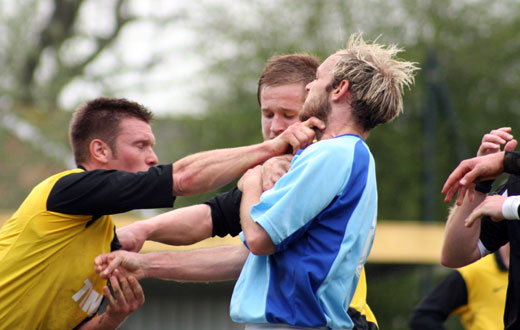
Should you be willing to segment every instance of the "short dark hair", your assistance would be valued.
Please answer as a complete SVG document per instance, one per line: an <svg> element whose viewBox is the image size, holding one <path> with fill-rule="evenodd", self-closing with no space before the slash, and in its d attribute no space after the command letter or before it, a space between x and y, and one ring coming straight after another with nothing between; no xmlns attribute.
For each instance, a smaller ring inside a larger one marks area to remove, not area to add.
<svg viewBox="0 0 520 330"><path fill-rule="evenodd" d="M75 112L70 123L69 134L70 132L70 141L76 164L79 165L87 161L90 157L89 144L94 139L99 139L105 142L116 154L115 145L116 138L119 134L119 123L124 118L136 118L150 124L154 117L151 112L143 106L135 102L122 98L113 98L101 97L90 101L80 106Z"/></svg>
<svg viewBox="0 0 520 330"><path fill-rule="evenodd" d="M260 105L261 91L264 86L277 86L289 84L301 83L305 86L306 85L315 79L318 66L319 67L320 63L319 59L314 56L306 54L293 54L289 55L282 55L272 56L268 61L258 82L257 98Z"/></svg>

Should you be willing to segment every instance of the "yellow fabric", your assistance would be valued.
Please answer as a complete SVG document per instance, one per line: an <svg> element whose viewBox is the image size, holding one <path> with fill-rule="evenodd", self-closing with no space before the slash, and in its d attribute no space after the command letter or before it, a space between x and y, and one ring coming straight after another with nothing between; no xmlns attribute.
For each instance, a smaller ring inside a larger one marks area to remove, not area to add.
<svg viewBox="0 0 520 330"><path fill-rule="evenodd" d="M466 330L495 330L504 329L503 319L508 281L508 272L500 270L497 265L494 254L491 254L470 265L458 269L465 281L468 293L468 305L461 306L452 313L458 314Z"/></svg>
<svg viewBox="0 0 520 330"><path fill-rule="evenodd" d="M366 317L367 321L377 324L375 316L366 301L367 290L365 270L363 266L357 287L352 299L349 307L350 307L356 310Z"/></svg>
<svg viewBox="0 0 520 330"><path fill-rule="evenodd" d="M60 173L47 179L35 187L20 207L4 225L0 231L0 329L72 329L88 316L96 312L102 297L102 288L107 283L94 272L94 259L97 255L109 252L114 235L114 226L111 216L103 216L86 228L86 223L93 218L87 215L69 215L46 211L47 199L56 181L65 175L83 170L77 169Z"/></svg>

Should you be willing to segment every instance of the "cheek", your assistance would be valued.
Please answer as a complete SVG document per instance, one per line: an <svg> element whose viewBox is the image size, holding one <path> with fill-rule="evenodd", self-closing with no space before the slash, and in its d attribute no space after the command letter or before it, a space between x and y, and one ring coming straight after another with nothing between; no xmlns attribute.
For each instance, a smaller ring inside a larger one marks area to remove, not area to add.
<svg viewBox="0 0 520 330"><path fill-rule="evenodd" d="M271 118L262 117L261 121L262 131L264 134L270 131L271 130L272 120Z"/></svg>

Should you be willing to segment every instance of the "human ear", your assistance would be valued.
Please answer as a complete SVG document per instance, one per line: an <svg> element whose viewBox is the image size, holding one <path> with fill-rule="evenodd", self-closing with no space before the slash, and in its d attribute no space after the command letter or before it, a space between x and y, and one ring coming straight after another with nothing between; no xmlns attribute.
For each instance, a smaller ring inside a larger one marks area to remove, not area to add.
<svg viewBox="0 0 520 330"><path fill-rule="evenodd" d="M99 139L95 139L90 142L89 149L91 157L101 163L104 164L108 163L111 154L111 150L109 146L103 141Z"/></svg>
<svg viewBox="0 0 520 330"><path fill-rule="evenodd" d="M338 100L344 96L345 95L346 95L349 90L349 86L350 86L349 82L346 80L342 80L338 85L337 87L333 89L332 94L331 92L333 100Z"/></svg>

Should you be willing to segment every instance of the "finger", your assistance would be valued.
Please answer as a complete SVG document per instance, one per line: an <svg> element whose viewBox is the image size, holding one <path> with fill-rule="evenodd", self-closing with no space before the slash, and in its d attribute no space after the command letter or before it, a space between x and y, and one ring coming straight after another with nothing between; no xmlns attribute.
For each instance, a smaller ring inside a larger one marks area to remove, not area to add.
<svg viewBox="0 0 520 330"><path fill-rule="evenodd" d="M486 134L483 136L482 143L482 144L486 143L497 144L502 144L506 143L507 140L499 135L493 134ZM506 132L505 134L507 134Z"/></svg>
<svg viewBox="0 0 520 330"><path fill-rule="evenodd" d="M446 196L444 200L446 203L450 202L458 191L459 187L459 185L457 181L456 183L449 187L447 192L446 193L445 192Z"/></svg>
<svg viewBox="0 0 520 330"><path fill-rule="evenodd" d="M143 304L145 300L145 298L143 290L141 286L135 277L131 276L128 279L128 281L130 285L133 292L134 296L140 303L141 304Z"/></svg>
<svg viewBox="0 0 520 330"><path fill-rule="evenodd" d="M312 117L301 123L311 129L315 127L321 130L325 129L326 127L325 123L321 120L315 117Z"/></svg>
<svg viewBox="0 0 520 330"><path fill-rule="evenodd" d="M478 208L471 213L465 221L465 227L470 228L474 223L474 222L482 216L481 214L481 210L482 209Z"/></svg>
<svg viewBox="0 0 520 330"><path fill-rule="evenodd" d="M126 301L124 295L117 277L115 276L111 276L110 279L111 286L114 293L114 297L116 302L121 302L125 303Z"/></svg>
<svg viewBox="0 0 520 330"><path fill-rule="evenodd" d="M126 300L126 301L131 300L135 298L132 290L127 280L124 276L119 276L118 278L120 286L122 290L123 296L122 294L122 298Z"/></svg>
<svg viewBox="0 0 520 330"><path fill-rule="evenodd" d="M509 133L511 132L511 128L509 127L506 127L502 128L494 130L491 131L491 134L498 136L504 139L505 140L510 140L514 137Z"/></svg>
<svg viewBox="0 0 520 330"><path fill-rule="evenodd" d="M117 256L105 266L105 270L100 273L100 276L103 278L108 278L121 263L122 262L122 258L121 256Z"/></svg>
<svg viewBox="0 0 520 330"><path fill-rule="evenodd" d="M501 130L494 130L489 133L491 134L486 134L485 137L487 138L491 141L497 141L501 140L504 143L509 140L513 138L512 135L505 131Z"/></svg>
<svg viewBox="0 0 520 330"><path fill-rule="evenodd" d="M504 146L504 150L507 151L512 151L516 148L517 144L518 143L516 139L512 139Z"/></svg>
<svg viewBox="0 0 520 330"><path fill-rule="evenodd" d="M459 184L459 180L462 178L465 173L471 169L466 165L467 163L463 161L455 169L449 176L446 181L441 192L445 194L450 190L452 186L455 186Z"/></svg>
<svg viewBox="0 0 520 330"><path fill-rule="evenodd" d="M488 152L494 150L499 150L501 145L506 143L506 141L505 140L501 140L503 141L502 143L493 141L489 141L483 142L482 143L479 149L480 150L483 152Z"/></svg>
<svg viewBox="0 0 520 330"><path fill-rule="evenodd" d="M114 306L116 305L116 302L110 291L110 290L108 286L104 286L103 289L103 293L104 297L108 300L109 305Z"/></svg>
<svg viewBox="0 0 520 330"><path fill-rule="evenodd" d="M108 255L107 254L103 254L98 256L97 256L94 261L95 265L101 265L106 264L108 259Z"/></svg>
<svg viewBox="0 0 520 330"><path fill-rule="evenodd" d="M475 185L473 184L471 185L467 188L467 192L469 197L469 199L471 202L474 201L475 195L475 188L474 190Z"/></svg>
<svg viewBox="0 0 520 330"><path fill-rule="evenodd" d="M461 185L466 187L475 182L479 173L479 172L476 167L467 172L464 175L459 182Z"/></svg>
<svg viewBox="0 0 520 330"><path fill-rule="evenodd" d="M456 204L460 206L461 205L462 205L464 199L466 194L467 188L464 186L460 186L458 190L458 194Z"/></svg>

